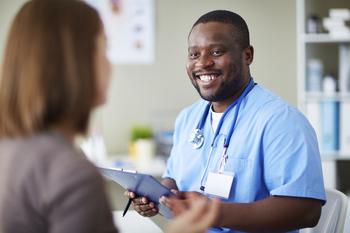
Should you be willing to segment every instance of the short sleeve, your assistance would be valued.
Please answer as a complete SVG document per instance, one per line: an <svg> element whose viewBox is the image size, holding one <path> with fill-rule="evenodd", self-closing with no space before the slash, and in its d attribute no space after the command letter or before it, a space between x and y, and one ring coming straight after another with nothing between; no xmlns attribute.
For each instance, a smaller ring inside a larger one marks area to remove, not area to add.
<svg viewBox="0 0 350 233"><path fill-rule="evenodd" d="M312 198L321 200L325 203L326 199L323 181L323 177L320 156L316 134L314 130L306 118L298 111L290 107L284 107L276 112L265 126L263 137L264 169L264 177L266 185L271 195L291 196Z"/></svg>

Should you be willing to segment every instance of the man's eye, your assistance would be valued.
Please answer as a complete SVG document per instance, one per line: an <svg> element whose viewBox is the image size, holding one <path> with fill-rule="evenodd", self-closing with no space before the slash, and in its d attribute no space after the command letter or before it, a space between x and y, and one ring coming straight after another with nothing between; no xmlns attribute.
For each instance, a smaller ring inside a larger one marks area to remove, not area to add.
<svg viewBox="0 0 350 233"><path fill-rule="evenodd" d="M198 53L190 53L190 57L193 58L194 58L198 57Z"/></svg>
<svg viewBox="0 0 350 233"><path fill-rule="evenodd" d="M221 55L222 54L221 51L213 51L213 53L211 54L216 55Z"/></svg>

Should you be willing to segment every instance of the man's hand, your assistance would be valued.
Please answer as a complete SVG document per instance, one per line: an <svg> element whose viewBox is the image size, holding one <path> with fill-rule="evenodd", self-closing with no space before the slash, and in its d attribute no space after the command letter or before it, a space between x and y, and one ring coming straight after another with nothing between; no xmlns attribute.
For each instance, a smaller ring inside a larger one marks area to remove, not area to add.
<svg viewBox="0 0 350 233"><path fill-rule="evenodd" d="M174 216L178 216L182 214L184 212L189 209L189 201L195 199L195 198L199 199L203 199L210 202L210 198L200 193L192 191L190 192L183 192L175 190L170 190L175 194L181 198L181 199L166 197L167 196L162 196L159 200L160 203L164 205L170 210L171 210L174 215Z"/></svg>
<svg viewBox="0 0 350 233"><path fill-rule="evenodd" d="M131 192L129 192L128 190L124 192L124 196L127 198L133 198L132 204L136 212L137 211L141 216L148 217L152 217L158 214L158 211L156 207L154 202L149 202L146 197L136 197L135 193Z"/></svg>

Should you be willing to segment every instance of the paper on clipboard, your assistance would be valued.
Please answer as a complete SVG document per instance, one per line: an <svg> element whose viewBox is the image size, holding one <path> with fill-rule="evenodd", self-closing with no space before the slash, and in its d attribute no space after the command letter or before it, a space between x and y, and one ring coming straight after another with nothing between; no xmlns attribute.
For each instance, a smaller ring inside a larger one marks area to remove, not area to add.
<svg viewBox="0 0 350 233"><path fill-rule="evenodd" d="M116 182L124 188L135 193L137 196L146 197L150 201L154 202L160 214L169 219L175 218L170 210L159 202L159 198L162 196L177 197L176 195L172 193L172 192L153 177L151 175L143 174L117 168L106 168L98 167L100 172Z"/></svg>

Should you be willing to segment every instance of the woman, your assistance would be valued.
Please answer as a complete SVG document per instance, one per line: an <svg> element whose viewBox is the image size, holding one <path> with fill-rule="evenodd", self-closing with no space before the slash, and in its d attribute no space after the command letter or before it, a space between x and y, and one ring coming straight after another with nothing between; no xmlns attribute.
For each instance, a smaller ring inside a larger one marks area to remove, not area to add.
<svg viewBox="0 0 350 233"><path fill-rule="evenodd" d="M80 1L49 1L39 0L27 2L16 15L10 30L3 63L0 85L0 178L0 224L1 232L116 232L104 189L103 180L98 172L73 145L75 135L86 133L91 110L104 103L110 68L105 55L105 39L102 25L95 10Z"/></svg>
<svg viewBox="0 0 350 233"><path fill-rule="evenodd" d="M67 0L34 0L26 3L20 10L13 21L9 34L4 57L0 85L0 233L31 233L52 232L77 233L116 232L106 195L102 177L98 171L74 146L74 137L86 134L92 109L104 103L110 74L110 65L106 57L106 40L103 30L103 26L96 11L81 1ZM180 218L171 226L172 232L176 232L178 224L196 226L196 232L203 232L213 221L217 212L217 206L214 202L209 205L210 214L206 215L207 219L203 218L203 207L193 205L187 213L185 221ZM198 227L195 223L200 219L205 219L205 223ZM194 204L207 205L201 200L193 200Z"/></svg>

